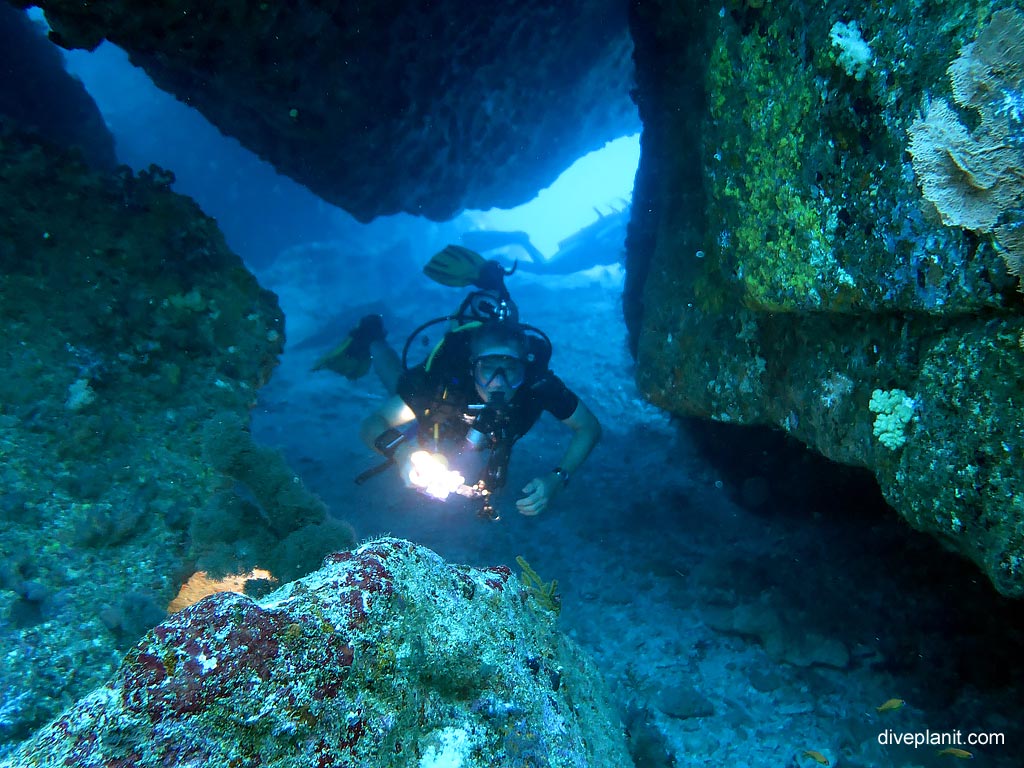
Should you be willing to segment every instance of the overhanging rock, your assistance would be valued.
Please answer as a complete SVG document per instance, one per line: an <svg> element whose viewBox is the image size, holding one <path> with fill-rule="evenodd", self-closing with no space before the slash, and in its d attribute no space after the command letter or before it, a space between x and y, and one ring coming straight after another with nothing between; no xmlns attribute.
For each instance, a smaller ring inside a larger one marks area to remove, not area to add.
<svg viewBox="0 0 1024 768"><path fill-rule="evenodd" d="M72 0L42 0L54 41L67 47L93 48L105 38L125 49L159 86L198 109L225 133L234 136L281 171L363 220L401 210L443 221L465 208L511 207L527 200L579 156L639 127L638 118L629 97L632 80L631 46L624 2L576 0L558 4L536 0L502 0L486 3L447 2L310 0L282 3L216 2L159 4L127 0L87 4Z"/></svg>

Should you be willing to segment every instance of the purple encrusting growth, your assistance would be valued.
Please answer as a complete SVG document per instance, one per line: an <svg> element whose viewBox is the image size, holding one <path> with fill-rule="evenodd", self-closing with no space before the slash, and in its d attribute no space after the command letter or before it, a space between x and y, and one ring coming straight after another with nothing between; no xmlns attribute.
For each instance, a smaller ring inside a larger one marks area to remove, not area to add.
<svg viewBox="0 0 1024 768"><path fill-rule="evenodd" d="M224 592L218 599L202 601L180 612L158 627L133 651L126 656L121 669L123 684L120 694L125 709L134 713L144 714L154 723L163 721L169 716L203 713L216 699L228 696L239 682L250 687L271 678L270 666L277 658L285 621L280 615L261 610L244 596Z"/></svg>
<svg viewBox="0 0 1024 768"><path fill-rule="evenodd" d="M165 620L127 654L113 680L77 703L0 764L0 768L29 765L134 768L150 766L420 766L629 766L621 727L610 708L596 669L574 644L553 628L554 616L539 608L503 566L481 569L448 565L432 551L403 540L386 538L328 556L322 569L258 601L231 592L211 596Z"/></svg>

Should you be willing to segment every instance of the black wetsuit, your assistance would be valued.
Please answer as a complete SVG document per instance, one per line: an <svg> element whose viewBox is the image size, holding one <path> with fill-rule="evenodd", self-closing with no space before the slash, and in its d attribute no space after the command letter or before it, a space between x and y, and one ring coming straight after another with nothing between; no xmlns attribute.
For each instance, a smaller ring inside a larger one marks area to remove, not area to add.
<svg viewBox="0 0 1024 768"><path fill-rule="evenodd" d="M485 405L477 392L473 378L467 339L449 338L442 346L439 353L427 364L421 364L402 373L396 392L417 416L417 441L427 449L461 453L468 451L470 438L479 433L485 441L471 449L491 451L482 480L491 491L503 485L512 445L530 430L545 410L559 420L565 420L575 412L580 400L546 365L546 358L528 364L525 381L508 402L496 407Z"/></svg>

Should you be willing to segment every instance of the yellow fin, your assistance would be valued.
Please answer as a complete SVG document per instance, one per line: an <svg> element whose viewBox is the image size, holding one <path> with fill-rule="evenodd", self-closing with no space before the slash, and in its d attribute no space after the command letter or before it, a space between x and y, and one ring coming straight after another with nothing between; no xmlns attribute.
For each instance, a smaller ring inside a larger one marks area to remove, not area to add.
<svg viewBox="0 0 1024 768"><path fill-rule="evenodd" d="M423 269L425 275L439 284L451 287L465 287L473 284L479 279L481 271L486 263L486 259L478 253L462 246L454 245L449 245L432 257Z"/></svg>

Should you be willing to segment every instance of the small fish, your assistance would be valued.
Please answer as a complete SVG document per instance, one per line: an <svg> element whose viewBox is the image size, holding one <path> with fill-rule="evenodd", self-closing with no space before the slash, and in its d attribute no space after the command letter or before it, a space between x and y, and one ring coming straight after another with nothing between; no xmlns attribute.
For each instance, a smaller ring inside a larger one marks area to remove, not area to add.
<svg viewBox="0 0 1024 768"><path fill-rule="evenodd" d="M905 702L903 699L891 698L876 708L876 712L881 713L898 710L904 706Z"/></svg>
<svg viewBox="0 0 1024 768"><path fill-rule="evenodd" d="M966 750L954 747L947 747L937 752L938 755L945 755L955 757L961 759L973 759L973 754Z"/></svg>
<svg viewBox="0 0 1024 768"><path fill-rule="evenodd" d="M802 754L803 757L808 757L812 759L816 762L824 766L829 766L830 764L829 760L820 752L813 750L804 750Z"/></svg>

